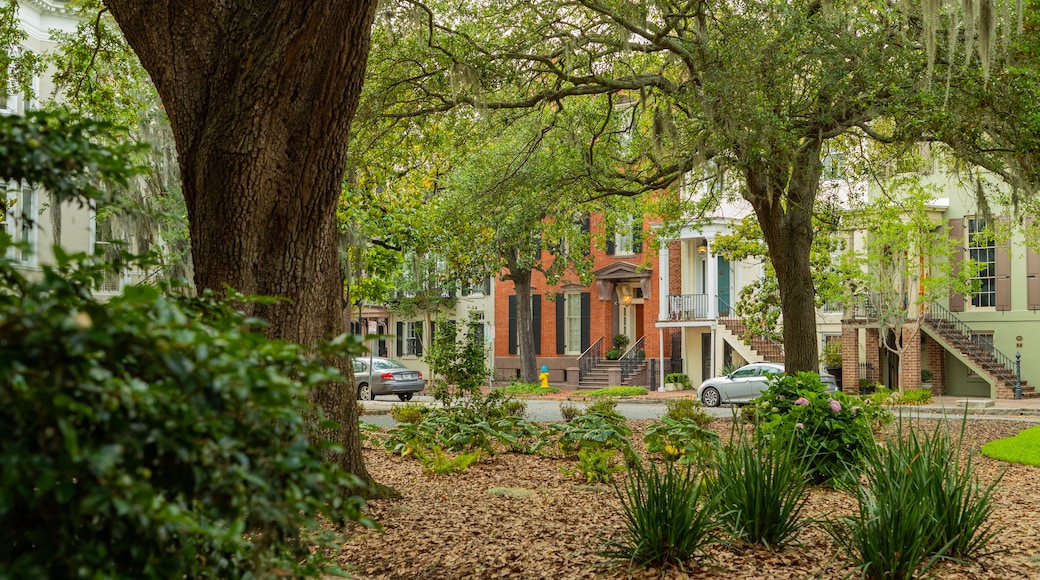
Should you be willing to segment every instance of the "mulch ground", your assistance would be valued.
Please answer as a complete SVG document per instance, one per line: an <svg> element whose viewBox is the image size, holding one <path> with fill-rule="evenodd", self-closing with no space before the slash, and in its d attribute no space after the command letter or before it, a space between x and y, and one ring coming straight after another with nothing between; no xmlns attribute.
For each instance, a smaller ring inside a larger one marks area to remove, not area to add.
<svg viewBox="0 0 1040 580"><path fill-rule="evenodd" d="M341 549L340 563L353 577L373 579L506 578L680 578L769 579L838 578L853 573L846 560L819 525L810 525L801 532L795 545L776 553L757 547L722 544L711 546L711 560L686 562L682 569L640 570L606 566L599 554L607 541L620 535L623 526L619 502L611 486L588 486L567 471L575 463L538 456L498 455L455 475L427 474L415 460L388 455L381 449L365 449L365 462L375 479L402 492L402 499L370 501L369 513L383 525L383 532L355 530ZM976 455L975 468L985 484L1002 474L993 520L1000 531L990 547L997 552L971 564L942 563L937 577L947 579L1040 579L1040 468L1007 464ZM812 489L803 517L814 519L850 512L855 504L845 493L823 488ZM972 420L967 426L967 439L973 446L1012 435L1032 425L1014 421ZM649 421L630 421L634 441L640 441ZM730 433L730 419L713 421L712 427L722 434ZM921 420L922 427L931 429L936 422Z"/></svg>

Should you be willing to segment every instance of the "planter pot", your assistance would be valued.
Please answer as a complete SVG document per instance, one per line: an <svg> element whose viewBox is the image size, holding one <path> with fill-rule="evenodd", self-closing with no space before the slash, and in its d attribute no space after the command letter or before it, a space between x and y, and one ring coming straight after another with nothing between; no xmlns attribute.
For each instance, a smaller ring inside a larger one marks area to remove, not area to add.
<svg viewBox="0 0 1040 580"><path fill-rule="evenodd" d="M933 383L927 382L923 382L920 384L920 388L930 392L933 390Z"/></svg>
<svg viewBox="0 0 1040 580"><path fill-rule="evenodd" d="M664 390L669 392L674 391L679 391L683 389L682 384L678 383L664 383Z"/></svg>

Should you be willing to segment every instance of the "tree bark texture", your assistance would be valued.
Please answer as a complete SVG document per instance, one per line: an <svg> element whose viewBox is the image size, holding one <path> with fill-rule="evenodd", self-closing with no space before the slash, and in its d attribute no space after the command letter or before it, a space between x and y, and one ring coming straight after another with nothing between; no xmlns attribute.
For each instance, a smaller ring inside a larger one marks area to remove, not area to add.
<svg viewBox="0 0 1040 580"><path fill-rule="evenodd" d="M242 293L282 297L287 300L275 305L245 304L248 313L269 321L268 336L306 344L333 337L346 330L342 312L343 289L337 254L336 200L340 194L350 126L363 80L377 0L272 0L264 3L227 0L104 0L156 86L173 129L188 216L197 289L223 290L224 284ZM328 389L315 397L328 416L340 422L341 428L334 438L348 450L339 461L348 470L370 480L361 459L354 398L351 388Z"/></svg>
<svg viewBox="0 0 1040 580"><path fill-rule="evenodd" d="M524 383L538 383L538 373L536 367L536 356L531 301L531 281L532 269L519 267L514 253L506 259L508 273L505 278L513 283L516 297L516 315L521 376L520 380Z"/></svg>
<svg viewBox="0 0 1040 580"><path fill-rule="evenodd" d="M815 290L811 272L810 250L813 239L812 215L821 172L820 156L821 142L808 142L798 151L796 159L789 165L761 165L750 168L746 174L747 187L744 195L754 208L776 273L783 315L783 338L786 370L791 373L801 371L819 372L815 314Z"/></svg>

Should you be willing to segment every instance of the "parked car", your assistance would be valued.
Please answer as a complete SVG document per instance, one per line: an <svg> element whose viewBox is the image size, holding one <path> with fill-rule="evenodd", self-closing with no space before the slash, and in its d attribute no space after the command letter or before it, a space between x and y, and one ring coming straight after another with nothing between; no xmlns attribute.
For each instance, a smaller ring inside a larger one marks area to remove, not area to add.
<svg viewBox="0 0 1040 580"><path fill-rule="evenodd" d="M721 404L746 403L758 397L768 386L768 378L772 375L783 374L785 371L783 363L764 363L748 364L726 375L709 379L703 382L697 389L698 396L705 405L711 407L716 407ZM827 388L827 392L834 392L838 391L835 377L824 371L821 375L821 381Z"/></svg>
<svg viewBox="0 0 1040 580"><path fill-rule="evenodd" d="M397 395L401 401L410 401L414 394L423 390L425 385L421 372L406 367L401 363L393 359L377 357L353 359L354 385L359 400L374 400L376 395Z"/></svg>

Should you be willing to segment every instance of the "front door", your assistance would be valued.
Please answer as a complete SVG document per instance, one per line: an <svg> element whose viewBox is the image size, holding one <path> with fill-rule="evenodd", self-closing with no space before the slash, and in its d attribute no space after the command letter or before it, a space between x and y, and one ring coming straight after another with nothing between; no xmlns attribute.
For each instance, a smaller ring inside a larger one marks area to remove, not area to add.
<svg viewBox="0 0 1040 580"><path fill-rule="evenodd" d="M703 381L713 377L712 366L712 357L711 336L709 333L701 334L701 358L702 362L701 369L701 381Z"/></svg>
<svg viewBox="0 0 1040 580"><path fill-rule="evenodd" d="M720 255L718 258L718 277L717 281L718 285L717 289L718 297L718 312L720 316L728 316L732 305L730 291L730 263Z"/></svg>

